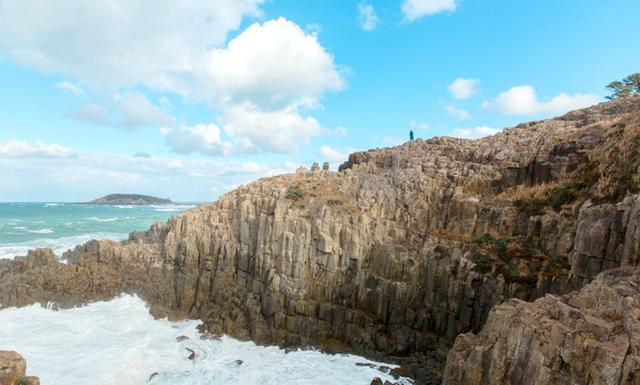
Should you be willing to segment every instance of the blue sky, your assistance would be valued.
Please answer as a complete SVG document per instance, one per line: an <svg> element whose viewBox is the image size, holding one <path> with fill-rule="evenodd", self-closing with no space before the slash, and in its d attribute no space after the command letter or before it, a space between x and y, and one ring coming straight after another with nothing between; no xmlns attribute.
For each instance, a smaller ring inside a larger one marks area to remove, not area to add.
<svg viewBox="0 0 640 385"><path fill-rule="evenodd" d="M59 0L0 0L0 176L3 180L0 201L78 201L113 192L133 192L164 196L180 201L209 201L237 186L257 178L294 170L299 166L328 160L335 168L351 151L393 145L405 141L411 128L422 138L445 135L473 138L494 133L520 122L550 117L604 100L606 83L638 71L640 52L637 48L640 1L546 0L533 1L477 0L294 1L290 0L186 0L178 5L169 0Z"/></svg>

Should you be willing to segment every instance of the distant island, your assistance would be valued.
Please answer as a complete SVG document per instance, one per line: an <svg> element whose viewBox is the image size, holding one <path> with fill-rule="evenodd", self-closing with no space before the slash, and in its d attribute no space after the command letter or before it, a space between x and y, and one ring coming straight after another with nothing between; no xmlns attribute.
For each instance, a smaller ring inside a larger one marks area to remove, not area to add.
<svg viewBox="0 0 640 385"><path fill-rule="evenodd" d="M152 205L172 204L173 202L169 199L159 198L151 196L138 194L110 194L103 197L87 202L83 202L83 204L108 205Z"/></svg>

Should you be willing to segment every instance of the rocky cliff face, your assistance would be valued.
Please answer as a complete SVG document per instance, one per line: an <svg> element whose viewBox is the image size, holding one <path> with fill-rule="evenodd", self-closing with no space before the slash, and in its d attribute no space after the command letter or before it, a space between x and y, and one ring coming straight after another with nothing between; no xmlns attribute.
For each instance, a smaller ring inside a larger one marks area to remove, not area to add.
<svg viewBox="0 0 640 385"><path fill-rule="evenodd" d="M548 385L555 384L578 385L631 385L640 383L640 270L626 269L613 269L603 273L580 291L560 297L549 295L530 303L514 299L509 300L492 310L485 326L478 335L470 333L459 335L448 356L444 380L444 385L520 385Z"/></svg>
<svg viewBox="0 0 640 385"><path fill-rule="evenodd" d="M452 342L459 333L480 330L493 306L513 297L530 301L549 293L561 294L583 286L603 270L638 263L640 251L640 200L637 180L627 175L637 169L640 98L627 98L580 110L552 120L528 123L481 140L439 138L353 154L337 173L315 166L292 174L262 179L226 194L213 204L200 206L144 232L132 234L127 242L93 241L66 254L68 265L57 262L49 250L38 250L14 261L0 261L0 303L5 306L20 306L35 302L54 302L62 306L111 297L123 291L137 293L150 302L157 313L202 318L208 331L271 344L321 346L370 354L401 356L426 354Z"/></svg>

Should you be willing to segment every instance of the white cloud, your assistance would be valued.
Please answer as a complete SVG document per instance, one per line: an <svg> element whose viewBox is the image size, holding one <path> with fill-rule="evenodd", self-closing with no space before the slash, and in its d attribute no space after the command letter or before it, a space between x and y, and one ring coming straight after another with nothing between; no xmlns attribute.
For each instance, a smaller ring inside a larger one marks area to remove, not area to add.
<svg viewBox="0 0 640 385"><path fill-rule="evenodd" d="M328 91L338 91L344 88L344 80L335 65L332 57L319 43L316 36L306 33L294 23L283 18L262 23L256 23L252 25L228 43L227 47L214 50L209 58L209 69L212 81L220 95L216 95L217 103L243 103L248 101L262 108L280 109L286 106L297 105L314 106L322 95Z"/></svg>
<svg viewBox="0 0 640 385"><path fill-rule="evenodd" d="M0 167L3 171L3 187L0 191L0 201L28 200L33 201L84 201L113 192L135 192L152 195L168 197L175 201L212 201L219 195L233 188L261 177L294 171L298 165L290 162L278 163L265 163L229 161L206 159L175 159L163 157L153 157L149 158L106 154L79 153L76 157L58 159L53 163L51 159L29 158L6 159L0 157Z"/></svg>
<svg viewBox="0 0 640 385"><path fill-rule="evenodd" d="M496 134L502 130L486 126L479 126L474 128L467 128L457 129L453 131L452 136L461 138L470 139L475 139Z"/></svg>
<svg viewBox="0 0 640 385"><path fill-rule="evenodd" d="M263 110L249 103L232 106L219 119L227 135L241 140L246 148L257 146L273 152L289 153L297 151L299 142L307 143L311 137L322 135L324 131L319 122L312 117L300 115L295 107L289 106L277 111Z"/></svg>
<svg viewBox="0 0 640 385"><path fill-rule="evenodd" d="M442 12L454 12L456 9L456 0L404 0L402 7L402 12L407 20L412 21L421 17L428 16Z"/></svg>
<svg viewBox="0 0 640 385"><path fill-rule="evenodd" d="M219 127L213 124L200 124L193 126L181 126L180 128L170 131L166 134L165 141L172 151L181 154L199 153L212 156L221 155L225 155L231 153L232 148L232 144L221 139Z"/></svg>
<svg viewBox="0 0 640 385"><path fill-rule="evenodd" d="M80 87L72 83L67 81L63 81L56 84L56 88L58 89L67 91L72 93L76 95L83 95L86 93Z"/></svg>
<svg viewBox="0 0 640 385"><path fill-rule="evenodd" d="M362 30L367 31L371 31L375 29L377 25L379 20L372 5L367 3L363 1L358 4L358 21L360 26Z"/></svg>
<svg viewBox="0 0 640 385"><path fill-rule="evenodd" d="M111 124L110 118L107 109L102 105L94 103L89 103L82 106L78 109L66 115L75 119L91 123L92 124L106 126L110 126Z"/></svg>
<svg viewBox="0 0 640 385"><path fill-rule="evenodd" d="M350 153L354 152L356 150L349 148L344 151L338 150L324 144L318 151L318 155L323 158L322 159L331 163L339 163L343 162L347 160Z"/></svg>
<svg viewBox="0 0 640 385"><path fill-rule="evenodd" d="M5 143L0 143L0 158L25 158L29 157L40 158L65 158L74 157L75 153L71 149L55 144L51 144L47 145L40 141L38 141L34 144L25 141L15 140L11 140Z"/></svg>
<svg viewBox="0 0 640 385"><path fill-rule="evenodd" d="M121 118L119 125L123 127L160 126L170 126L174 124L175 119L160 108L155 105L143 94L137 91L133 91L118 95L115 98Z"/></svg>
<svg viewBox="0 0 640 385"><path fill-rule="evenodd" d="M429 129L429 125L426 123L422 122L418 122L414 120L412 120L409 125L410 128L412 129L416 129L421 131L425 131Z"/></svg>
<svg viewBox="0 0 640 385"><path fill-rule="evenodd" d="M7 56L22 65L43 72L64 74L90 89L101 98L90 102L68 115L99 125L129 128L144 126L173 127L175 119L167 112L170 107L167 99L158 100L158 106L135 88L176 94L188 101L207 102L213 110L221 114L221 126L234 142L245 147L246 151L259 149L291 153L312 136L329 134L311 114L312 109L321 108L321 100L328 93L343 90L346 84L344 77L347 70L336 65L333 56L319 43L315 29L306 32L296 24L283 18L252 24L227 42L229 33L238 29L245 18L260 16L260 6L264 0L187 0L183 1L159 0L152 4L145 0L96 0L89 3L83 0L66 0L58 3L45 0L0 0L0 56ZM239 116L239 111L247 111L248 117Z"/></svg>
<svg viewBox="0 0 640 385"><path fill-rule="evenodd" d="M476 93L476 89L479 83L479 79L472 79L458 78L447 87L454 99L459 100L463 100L468 98Z"/></svg>
<svg viewBox="0 0 640 385"><path fill-rule="evenodd" d="M460 120L464 120L470 118L470 114L465 110L451 105L448 105L444 107L445 111L451 116L455 118Z"/></svg>
<svg viewBox="0 0 640 385"><path fill-rule="evenodd" d="M542 115L561 114L571 110L590 106L599 102L601 97L593 94L572 94L562 93L547 99L540 100L534 88L528 85L514 87L500 94L491 102L486 102L482 105L488 109L493 109L507 115Z"/></svg>
<svg viewBox="0 0 640 385"><path fill-rule="evenodd" d="M51 1L47 0L3 0L0 9L0 50L21 64L41 71L67 74L85 84L113 89L117 87L130 87L140 84L156 87L161 87L179 82L182 75L191 73L195 64L199 62L207 52L207 48L223 44L229 32L237 29L245 16L258 16L261 0L186 0L178 2L171 0L159 0L151 2L144 0L93 0L89 2L82 0Z"/></svg>
<svg viewBox="0 0 640 385"><path fill-rule="evenodd" d="M79 109L68 114L70 117L97 125L124 128L132 128L148 126L173 126L176 120L162 109L154 104L143 94L137 91L131 91L121 94L116 94L112 99L107 101L110 108L113 112L109 114L109 108L104 105L95 103L89 103L82 106Z"/></svg>

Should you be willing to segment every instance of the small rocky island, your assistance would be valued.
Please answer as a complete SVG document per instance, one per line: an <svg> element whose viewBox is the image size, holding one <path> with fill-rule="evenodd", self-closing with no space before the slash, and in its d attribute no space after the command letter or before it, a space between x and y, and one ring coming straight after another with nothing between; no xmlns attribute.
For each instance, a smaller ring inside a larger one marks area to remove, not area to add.
<svg viewBox="0 0 640 385"><path fill-rule="evenodd" d="M167 198L159 198L151 196L138 194L110 194L105 196L88 202L84 202L83 204L106 205L153 205L172 204L173 202Z"/></svg>

